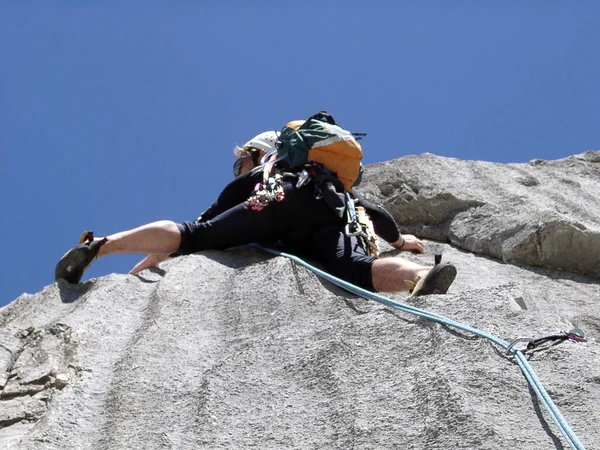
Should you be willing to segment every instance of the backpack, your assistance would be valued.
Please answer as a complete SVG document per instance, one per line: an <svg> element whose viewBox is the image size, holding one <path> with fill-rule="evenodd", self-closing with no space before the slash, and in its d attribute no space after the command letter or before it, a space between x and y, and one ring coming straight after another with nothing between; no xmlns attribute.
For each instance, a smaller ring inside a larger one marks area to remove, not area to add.
<svg viewBox="0 0 600 450"><path fill-rule="evenodd" d="M363 168L361 162L363 155L361 145L357 142L365 133L352 133L338 126L333 118L325 111L321 111L304 121L298 120L289 122L282 130L276 145L279 161L284 161L292 169L310 160L322 164L330 171L343 183L345 191L350 191L352 187L359 184L362 177Z"/></svg>

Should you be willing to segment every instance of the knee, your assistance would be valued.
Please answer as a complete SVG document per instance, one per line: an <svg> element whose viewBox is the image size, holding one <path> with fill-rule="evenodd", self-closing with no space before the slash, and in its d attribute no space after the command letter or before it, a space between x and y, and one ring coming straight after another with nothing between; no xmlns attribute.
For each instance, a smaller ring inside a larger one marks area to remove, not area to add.
<svg viewBox="0 0 600 450"><path fill-rule="evenodd" d="M330 273L343 280L351 283L359 287L370 291L374 291L372 273L374 258L364 258L366 259L348 261L343 263L339 261L337 264L333 264L329 269Z"/></svg>
<svg viewBox="0 0 600 450"><path fill-rule="evenodd" d="M170 233L175 234L180 234L180 230L178 226L175 222L168 220L163 220L155 222L155 225Z"/></svg>

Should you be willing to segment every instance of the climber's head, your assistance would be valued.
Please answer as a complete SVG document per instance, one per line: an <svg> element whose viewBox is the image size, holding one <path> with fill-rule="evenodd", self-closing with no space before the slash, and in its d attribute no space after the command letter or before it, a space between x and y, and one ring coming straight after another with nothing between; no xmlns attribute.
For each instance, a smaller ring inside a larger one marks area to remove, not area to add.
<svg viewBox="0 0 600 450"><path fill-rule="evenodd" d="M273 131L266 131L256 136L247 142L241 147L237 146L234 150L236 157L233 167L234 175L236 177L247 172L253 168L258 166L262 157L266 154L276 149L275 145L278 139L279 132Z"/></svg>

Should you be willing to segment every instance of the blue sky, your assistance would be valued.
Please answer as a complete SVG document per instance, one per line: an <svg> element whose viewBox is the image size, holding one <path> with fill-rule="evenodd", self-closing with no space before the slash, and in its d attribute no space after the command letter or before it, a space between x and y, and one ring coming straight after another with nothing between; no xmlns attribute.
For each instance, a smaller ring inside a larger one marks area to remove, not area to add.
<svg viewBox="0 0 600 450"><path fill-rule="evenodd" d="M54 266L63 253L77 243L81 230L92 229L98 237L159 219L192 220L208 206L231 177L232 149L263 130L280 129L286 122L326 109L346 128L369 133L363 142L366 164L426 152L459 158L504 162L525 162L533 158L556 159L600 147L598 119L600 65L597 20L600 15L600 2L534 1L472 1L434 2L372 1L285 2L257 1L95 1L0 1L0 182L2 195L0 307L24 292L34 293L53 282ZM128 271L141 257L119 255L96 260L84 278Z"/></svg>

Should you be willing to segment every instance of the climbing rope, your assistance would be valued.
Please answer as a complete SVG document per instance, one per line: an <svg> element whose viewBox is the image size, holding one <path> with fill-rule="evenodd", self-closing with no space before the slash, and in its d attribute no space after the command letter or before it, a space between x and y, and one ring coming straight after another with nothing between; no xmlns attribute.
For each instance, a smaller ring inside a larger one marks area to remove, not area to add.
<svg viewBox="0 0 600 450"><path fill-rule="evenodd" d="M256 244L251 244L255 247L278 256L284 256L308 269L319 276L341 287L350 292L365 298L375 301L391 308L403 311L467 332L484 338L504 349L512 355L540 401L571 448L578 450L585 450L585 448L555 405L523 353L512 345L497 337L485 332L430 312L409 305L366 290L338 278L324 271L313 266L297 256L274 249Z"/></svg>

